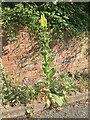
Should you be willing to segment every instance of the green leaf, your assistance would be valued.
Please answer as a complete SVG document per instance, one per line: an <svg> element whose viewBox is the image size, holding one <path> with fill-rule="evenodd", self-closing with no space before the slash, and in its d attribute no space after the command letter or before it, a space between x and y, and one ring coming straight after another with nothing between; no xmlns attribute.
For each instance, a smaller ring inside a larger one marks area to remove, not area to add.
<svg viewBox="0 0 90 120"><path fill-rule="evenodd" d="M51 84L53 86L57 85L58 84L58 80L53 80Z"/></svg>
<svg viewBox="0 0 90 120"><path fill-rule="evenodd" d="M68 89L71 91L75 91L74 92L77 90L73 87Z"/></svg>
<svg viewBox="0 0 90 120"><path fill-rule="evenodd" d="M54 59L54 57L50 56L52 57L47 60L48 64L49 67Z"/></svg>
<svg viewBox="0 0 90 120"><path fill-rule="evenodd" d="M63 16L63 18L68 19L69 19L68 16Z"/></svg>
<svg viewBox="0 0 90 120"><path fill-rule="evenodd" d="M48 80L49 80L54 76L55 72L55 68L53 68L49 71L48 76Z"/></svg>
<svg viewBox="0 0 90 120"><path fill-rule="evenodd" d="M48 67L44 67L43 65L42 69L43 69L45 74L49 73L48 72Z"/></svg>

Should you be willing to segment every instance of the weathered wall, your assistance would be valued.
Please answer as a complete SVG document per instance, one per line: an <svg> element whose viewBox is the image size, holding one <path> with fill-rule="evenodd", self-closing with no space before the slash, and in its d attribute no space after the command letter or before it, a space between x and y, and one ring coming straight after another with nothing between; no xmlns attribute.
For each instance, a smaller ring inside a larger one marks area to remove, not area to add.
<svg viewBox="0 0 90 120"><path fill-rule="evenodd" d="M42 64L42 56L38 48L38 44L36 40L35 41L33 36L33 40L28 41L29 37L28 36L27 30L25 27L24 30L20 32L20 36L18 36L18 41L19 39L20 44L19 48L15 49L16 48L15 45L16 45L15 43L3 45L2 56L3 64L5 68L6 72L7 73L8 73L10 78L12 78L13 75L15 79L17 75L20 81L22 81L23 77L28 77L32 83L34 79L35 80L39 79L43 77L43 72L41 62ZM59 78L57 77L64 71L68 70L75 74L76 70L82 72L84 72L83 71L87 73L88 71L88 61L89 57L87 52L88 50L88 37L84 36L80 38L77 37L78 40L76 40L76 38L64 40L67 42L65 43L59 42L53 43L53 47L55 59L53 63L52 62L52 66L55 65L56 67L56 71L55 78ZM7 42L7 38L5 41L6 42ZM1 41L3 42L5 40Z"/></svg>

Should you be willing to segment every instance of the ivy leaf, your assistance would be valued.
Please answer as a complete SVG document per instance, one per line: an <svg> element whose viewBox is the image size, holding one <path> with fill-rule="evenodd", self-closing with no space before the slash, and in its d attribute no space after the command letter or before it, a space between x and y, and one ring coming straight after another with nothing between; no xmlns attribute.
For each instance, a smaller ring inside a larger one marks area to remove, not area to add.
<svg viewBox="0 0 90 120"><path fill-rule="evenodd" d="M63 18L68 19L69 19L68 16L63 16Z"/></svg>

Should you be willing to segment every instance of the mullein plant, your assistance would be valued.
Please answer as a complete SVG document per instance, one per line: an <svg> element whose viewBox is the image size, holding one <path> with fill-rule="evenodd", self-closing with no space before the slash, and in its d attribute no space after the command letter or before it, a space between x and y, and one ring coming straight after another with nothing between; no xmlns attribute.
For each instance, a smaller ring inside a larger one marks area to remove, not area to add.
<svg viewBox="0 0 90 120"><path fill-rule="evenodd" d="M41 49L41 53L43 57L42 68L43 69L46 80L41 82L44 84L39 84L37 84L41 86L42 85L43 90L42 88L42 90L45 94L46 98L45 96L46 100L45 98L46 102L46 106L45 106L46 108L50 107L50 105L54 103L60 106L65 105L67 102L67 98L68 88L71 91L73 91L73 86L71 84L73 83L69 81L71 80L69 80L65 79L65 82L62 78L62 81L63 83L60 87L59 82L60 81L53 79L54 74L55 76L56 69L55 71L55 67L54 65L51 69L51 65L53 61L55 58L55 56L53 56L53 51L50 47L50 43L52 40L50 39L50 35L48 34L48 30L47 19L46 19L44 14L42 14L40 20L39 19L40 26L39 33L38 31L39 42ZM68 83L69 84L66 84L64 83ZM64 84L64 86L63 85Z"/></svg>
<svg viewBox="0 0 90 120"><path fill-rule="evenodd" d="M53 75L54 77L55 72L55 68L53 67L54 68L50 69L51 64L54 59L54 56L52 54L52 49L50 48L50 44L51 40L48 34L47 19L46 19L44 14L42 14L41 17L40 21L39 19L40 25L41 23L40 29L38 34L40 42L39 40L39 42L41 49L41 53L43 57L42 69L43 69L46 79L48 82L49 83L52 79Z"/></svg>
<svg viewBox="0 0 90 120"><path fill-rule="evenodd" d="M58 80L54 80L53 77L56 71L55 68L55 66L51 68L51 64L55 58L53 55L53 51L50 47L50 43L51 41L50 37L48 33L47 20L48 19L46 19L44 14L42 14L40 20L39 19L40 26L39 33L38 31L39 44L41 48L41 53L43 57L42 68L43 69L46 80L41 82L43 83L42 85L44 86L42 90L45 94L46 95L45 98L46 103L45 108L49 108L52 103L55 103L59 105L59 106L63 106L62 105L64 101L64 97L60 96L59 95L59 89Z"/></svg>
<svg viewBox="0 0 90 120"><path fill-rule="evenodd" d="M52 79L55 73L55 67L51 68L50 69L51 65L51 64L54 59L54 57L52 53L53 53L51 47L50 49L50 44L51 40L48 34L47 19L46 20L44 13L43 15L42 13L41 18L39 21L41 25L40 28L38 35L39 37L39 42L41 49L41 53L43 57L42 69L43 69L47 83L48 87L49 86Z"/></svg>

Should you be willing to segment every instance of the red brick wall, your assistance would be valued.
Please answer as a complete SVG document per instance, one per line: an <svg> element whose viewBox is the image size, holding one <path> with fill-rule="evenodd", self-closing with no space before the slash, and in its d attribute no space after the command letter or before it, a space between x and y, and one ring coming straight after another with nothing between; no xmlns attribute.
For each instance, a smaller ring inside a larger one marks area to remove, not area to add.
<svg viewBox="0 0 90 120"><path fill-rule="evenodd" d="M24 30L20 32L20 36L18 36L18 41L19 39L20 44L19 48L16 49L15 45L17 44L15 42L9 45L5 45L3 46L2 55L3 64L5 68L6 73L9 74L9 78L12 79L13 74L14 76L15 79L17 75L20 83L21 82L23 78L23 77L27 77L31 80L29 81L40 79L43 77L42 62L42 56L38 48L38 44L36 40L35 41L33 36L33 39L29 41L28 33L26 27ZM64 71L68 70L72 72L73 73L75 73L76 70L81 71L86 68L87 71L88 65L88 58L85 56L87 55L86 50L88 46L87 44L88 42L88 38L86 37L84 37L83 40L79 41L78 40L76 41L71 39L67 39L67 43L65 44L61 42L56 42L55 46L53 43L53 47L55 59L53 62L51 68L54 64L56 67L56 73L54 77L57 78L58 78L59 74L60 74ZM6 53L5 55L5 51L8 51L7 55ZM21 64L19 63L22 62ZM81 45L82 43L82 47ZM21 69L20 67L21 65Z"/></svg>

